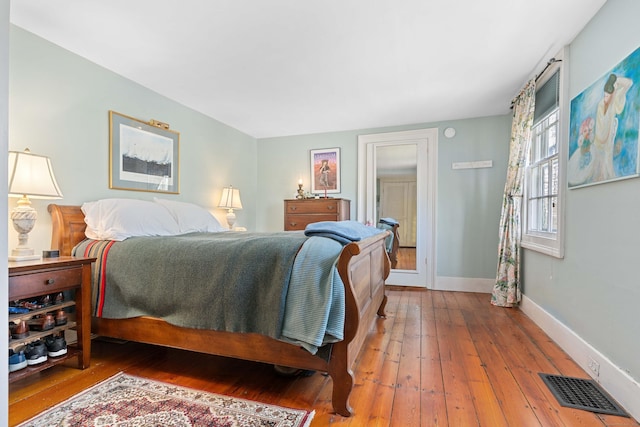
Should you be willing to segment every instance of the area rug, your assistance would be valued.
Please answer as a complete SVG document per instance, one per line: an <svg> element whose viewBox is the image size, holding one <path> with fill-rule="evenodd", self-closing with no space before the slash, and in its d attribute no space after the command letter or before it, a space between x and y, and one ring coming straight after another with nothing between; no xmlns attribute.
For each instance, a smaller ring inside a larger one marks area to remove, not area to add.
<svg viewBox="0 0 640 427"><path fill-rule="evenodd" d="M120 426L196 426L219 427L308 427L314 415L312 412L265 404L173 385L126 374L120 373L80 393L20 425L20 427L31 426L37 427L52 426Z"/></svg>

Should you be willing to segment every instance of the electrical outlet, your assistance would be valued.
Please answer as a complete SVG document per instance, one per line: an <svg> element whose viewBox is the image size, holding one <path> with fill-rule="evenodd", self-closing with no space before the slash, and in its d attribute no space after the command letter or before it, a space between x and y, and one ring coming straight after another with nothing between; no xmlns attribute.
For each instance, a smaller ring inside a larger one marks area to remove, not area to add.
<svg viewBox="0 0 640 427"><path fill-rule="evenodd" d="M599 370L600 366L599 363L592 358L588 356L588 367L592 373L595 378L599 377Z"/></svg>

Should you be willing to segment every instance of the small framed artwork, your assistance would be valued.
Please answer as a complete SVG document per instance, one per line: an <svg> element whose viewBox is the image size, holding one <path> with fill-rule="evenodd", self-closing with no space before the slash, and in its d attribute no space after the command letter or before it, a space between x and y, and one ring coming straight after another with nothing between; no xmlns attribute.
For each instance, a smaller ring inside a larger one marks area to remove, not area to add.
<svg viewBox="0 0 640 427"><path fill-rule="evenodd" d="M310 150L311 164L311 193L325 196L329 193L341 193L340 174L340 148L330 148L328 149L314 149Z"/></svg>
<svg viewBox="0 0 640 427"><path fill-rule="evenodd" d="M179 132L170 130L168 124L156 121L146 122L111 111L109 111L109 188L138 191L146 191L179 194Z"/></svg>

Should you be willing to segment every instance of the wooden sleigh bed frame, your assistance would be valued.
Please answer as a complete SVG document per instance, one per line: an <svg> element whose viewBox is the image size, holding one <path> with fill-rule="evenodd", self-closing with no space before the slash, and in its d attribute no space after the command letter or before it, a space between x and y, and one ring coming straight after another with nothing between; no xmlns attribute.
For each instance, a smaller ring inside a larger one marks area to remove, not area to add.
<svg viewBox="0 0 640 427"><path fill-rule="evenodd" d="M390 271L390 264L385 247L386 232L381 234L346 245L341 252L338 263L338 270L345 286L346 306L343 341L333 344L328 361L297 346L262 335L250 333L238 333L178 327L157 318L143 317L120 319L92 318L92 333L103 336L259 362L325 372L331 376L333 382L332 401L334 412L344 416L352 416L352 410L348 401L354 381L352 368L376 317L383 316L387 298L384 291L384 282ZM84 216L79 206L67 206L52 204L47 206L52 218L52 249L58 249L61 256L70 256L74 246L85 238L85 227Z"/></svg>

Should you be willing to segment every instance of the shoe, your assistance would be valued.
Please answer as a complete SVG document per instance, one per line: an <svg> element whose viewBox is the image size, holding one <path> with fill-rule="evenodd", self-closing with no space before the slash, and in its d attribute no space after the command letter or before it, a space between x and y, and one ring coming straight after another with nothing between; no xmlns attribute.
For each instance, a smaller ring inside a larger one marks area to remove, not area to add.
<svg viewBox="0 0 640 427"><path fill-rule="evenodd" d="M58 292L60 293L55 294L52 299L55 305L56 304L60 304L64 302L64 295L62 292Z"/></svg>
<svg viewBox="0 0 640 427"><path fill-rule="evenodd" d="M47 361L47 348L44 342L38 340L33 342L26 345L24 352L24 356L26 357L26 361L28 365L36 365Z"/></svg>
<svg viewBox="0 0 640 427"><path fill-rule="evenodd" d="M38 331L44 331L49 330L54 328L56 324L54 317L51 313L49 313L41 317L37 317L32 319L28 321L28 325L31 330Z"/></svg>
<svg viewBox="0 0 640 427"><path fill-rule="evenodd" d="M9 372L14 372L27 367L27 362L23 351L15 352L11 349L9 349Z"/></svg>
<svg viewBox="0 0 640 427"><path fill-rule="evenodd" d="M22 314L29 313L30 310L28 308L12 306L9 306L9 314Z"/></svg>
<svg viewBox="0 0 640 427"><path fill-rule="evenodd" d="M19 320L17 324L14 327L12 331L12 338L17 339L25 338L25 337L29 336L29 327L27 323L23 320Z"/></svg>
<svg viewBox="0 0 640 427"><path fill-rule="evenodd" d="M58 357L63 355L67 353L67 345L66 341L63 337L59 336L52 336L54 335L45 337L45 343L49 357Z"/></svg>
<svg viewBox="0 0 640 427"><path fill-rule="evenodd" d="M58 310L55 316L55 326L59 326L67 324L67 316L64 310L60 309L61 310Z"/></svg>
<svg viewBox="0 0 640 427"><path fill-rule="evenodd" d="M50 295L45 295L41 297L40 297L38 301L38 303L44 306L48 306L52 304L52 300Z"/></svg>
<svg viewBox="0 0 640 427"><path fill-rule="evenodd" d="M32 310L43 308L44 306L36 301L19 301L18 306Z"/></svg>

